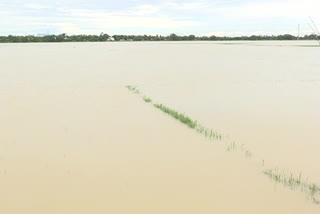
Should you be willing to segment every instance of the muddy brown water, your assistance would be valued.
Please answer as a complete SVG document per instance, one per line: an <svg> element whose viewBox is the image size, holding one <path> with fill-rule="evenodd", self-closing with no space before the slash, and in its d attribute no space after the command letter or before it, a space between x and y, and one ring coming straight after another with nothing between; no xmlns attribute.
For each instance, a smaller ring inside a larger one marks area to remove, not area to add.
<svg viewBox="0 0 320 214"><path fill-rule="evenodd" d="M198 134L149 105L143 102L141 98L129 92L124 86L129 84L136 86L155 101L165 104L187 114L203 124L227 135L237 143L246 145L255 157L263 159L268 167L278 167L294 173L300 173L312 182L318 182L320 178L320 48L307 46L316 42L247 42L230 45L210 42L148 42L134 43L123 43L0 44L0 213L7 213L232 213L319 213L319 208L306 195L274 183L262 174L256 162L247 159L237 152L226 152L223 145L210 142Z"/></svg>

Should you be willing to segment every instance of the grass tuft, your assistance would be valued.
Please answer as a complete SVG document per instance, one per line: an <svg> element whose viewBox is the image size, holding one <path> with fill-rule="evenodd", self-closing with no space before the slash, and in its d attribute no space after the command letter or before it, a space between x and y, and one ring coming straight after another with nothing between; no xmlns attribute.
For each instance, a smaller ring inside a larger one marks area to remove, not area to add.
<svg viewBox="0 0 320 214"><path fill-rule="evenodd" d="M152 102L151 98L147 97L143 97L143 100L147 103L148 103Z"/></svg>
<svg viewBox="0 0 320 214"><path fill-rule="evenodd" d="M247 158L251 158L252 157L252 153L248 150L246 150L245 153L245 157Z"/></svg>
<svg viewBox="0 0 320 214"><path fill-rule="evenodd" d="M308 182L308 179L303 179L301 173L299 173L299 176L295 176L291 173L286 173L283 169L282 171L277 168L273 168L275 169L267 169L262 172L277 183L280 183L294 190L295 189L299 189L303 192L307 193L309 196L313 197L313 201L315 202L318 200L313 196L320 193L320 188L316 184Z"/></svg>
<svg viewBox="0 0 320 214"><path fill-rule="evenodd" d="M230 152L231 151L237 150L237 144L236 146L235 142L231 142L233 143L228 144L226 148L226 151Z"/></svg>
<svg viewBox="0 0 320 214"><path fill-rule="evenodd" d="M136 86L127 85L126 88L136 94L140 94L140 91L138 90Z"/></svg>

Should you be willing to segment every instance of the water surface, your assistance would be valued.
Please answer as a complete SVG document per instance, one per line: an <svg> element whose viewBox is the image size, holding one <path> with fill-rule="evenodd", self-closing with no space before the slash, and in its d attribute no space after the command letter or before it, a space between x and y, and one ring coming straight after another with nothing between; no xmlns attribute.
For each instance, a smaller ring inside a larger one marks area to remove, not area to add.
<svg viewBox="0 0 320 214"><path fill-rule="evenodd" d="M305 47L315 42L249 42L231 45L211 42L189 42L185 43L165 42L121 43L0 44L0 209L2 213L203 213L319 213L319 208L306 195L275 184L262 174L256 162L246 159L242 154L226 152L224 146L210 142L151 106L126 90L125 85L136 85L155 100L186 113L203 124L228 135L239 144L245 144L253 153L255 157L263 158L268 166L282 168L302 175L315 182L320 180L319 164L320 160L320 48Z"/></svg>

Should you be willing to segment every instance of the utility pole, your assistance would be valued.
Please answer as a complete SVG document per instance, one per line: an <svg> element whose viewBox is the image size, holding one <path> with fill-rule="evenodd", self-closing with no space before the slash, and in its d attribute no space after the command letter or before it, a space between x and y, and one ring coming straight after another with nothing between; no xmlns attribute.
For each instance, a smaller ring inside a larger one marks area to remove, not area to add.
<svg viewBox="0 0 320 214"><path fill-rule="evenodd" d="M297 38L297 40L299 40L300 34L300 24L298 24Z"/></svg>

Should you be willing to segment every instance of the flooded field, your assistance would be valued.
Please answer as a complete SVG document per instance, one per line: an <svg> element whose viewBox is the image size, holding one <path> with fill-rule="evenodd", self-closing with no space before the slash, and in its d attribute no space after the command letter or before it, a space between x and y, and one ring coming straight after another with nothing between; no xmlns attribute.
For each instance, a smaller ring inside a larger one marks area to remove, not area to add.
<svg viewBox="0 0 320 214"><path fill-rule="evenodd" d="M264 174L263 170L276 168L290 177L291 173L310 184L320 185L320 48L312 41L282 42L156 42L25 44L0 44L0 213L165 213L279 213L284 214L319 213L319 191L312 196L299 188L291 188ZM198 123L221 134L223 139L213 141L154 107L152 103L160 103L187 115ZM133 93L124 86L136 86L140 93ZM143 96L151 97L152 102L144 102ZM236 149L230 149L229 142L238 145ZM242 148L250 152L250 156L241 153Z"/></svg>

